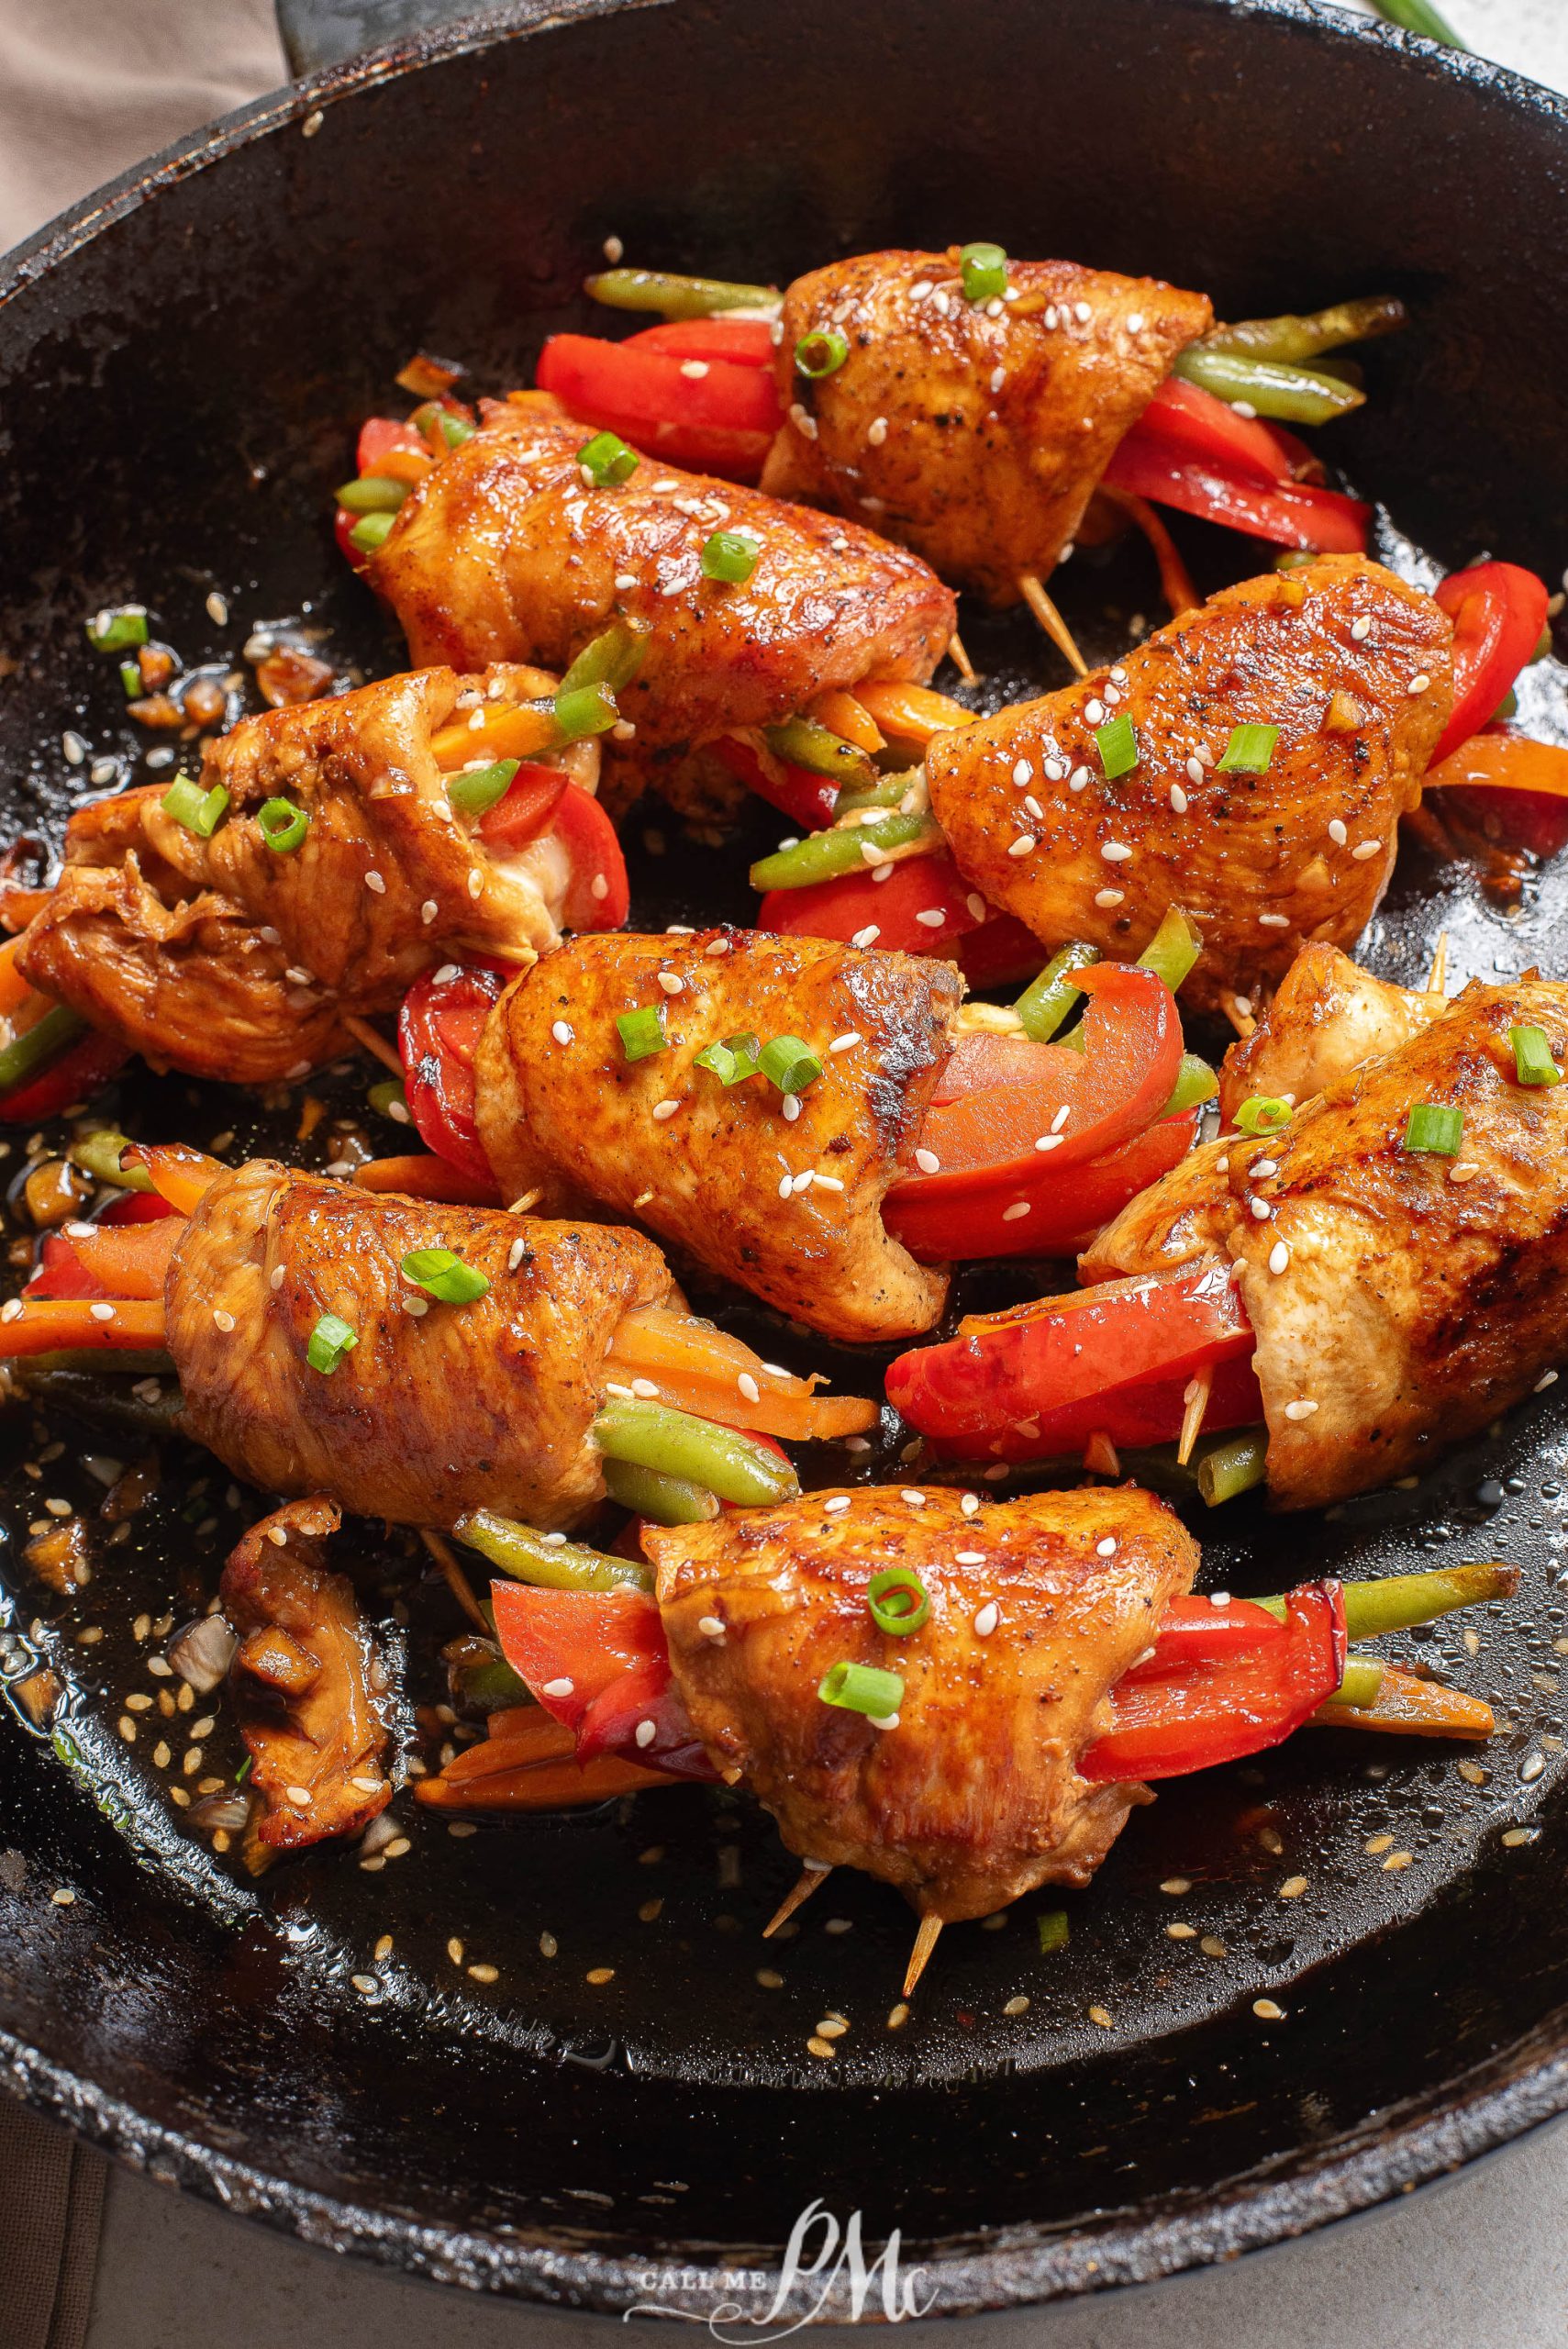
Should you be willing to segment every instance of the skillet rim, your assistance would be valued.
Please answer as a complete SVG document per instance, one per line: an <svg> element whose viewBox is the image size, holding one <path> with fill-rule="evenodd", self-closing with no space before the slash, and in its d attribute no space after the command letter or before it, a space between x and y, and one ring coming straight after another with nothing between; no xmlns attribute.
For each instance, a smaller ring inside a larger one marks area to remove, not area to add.
<svg viewBox="0 0 1568 2349"><path fill-rule="evenodd" d="M1312 2232L1446 2175L1568 2111L1568 2011L1489 2058L1318 2148L1301 2149L1262 2171L1207 2188L1202 2209L1174 2196L1112 2211L1067 2233L1045 2227L1009 2229L1006 2242L978 2249L972 2235L935 2245L920 2266L934 2288L931 2316L966 2316L1162 2277ZM672 2294L692 2306L699 2274L709 2295L766 2309L778 2278L778 2250L736 2245L725 2260L703 2243L678 2260L495 2237L412 2219L311 2190L139 2112L134 2104L0 2028L0 2087L136 2169L321 2248L352 2253L391 2271L527 2301L622 2315ZM61 269L132 209L259 139L300 125L312 112L437 62L626 9L679 6L682 0L505 0L430 31L409 33L290 83L185 137L113 179L0 257L0 307ZM1394 49L1411 72L1439 76L1568 132L1568 100L1501 65L1315 0L1162 0L1171 16L1224 15L1294 26L1310 39Z"/></svg>

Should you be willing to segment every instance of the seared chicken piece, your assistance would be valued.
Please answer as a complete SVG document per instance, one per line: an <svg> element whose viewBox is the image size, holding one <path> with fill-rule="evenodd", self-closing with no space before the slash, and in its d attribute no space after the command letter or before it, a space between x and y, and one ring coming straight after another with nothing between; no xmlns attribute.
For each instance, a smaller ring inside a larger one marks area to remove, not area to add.
<svg viewBox="0 0 1568 2349"><path fill-rule="evenodd" d="M1561 1301L1568 1266L1568 1086L1519 1084L1510 1029L1542 1028L1558 1067L1568 1065L1568 985L1525 979L1505 987L1471 986L1434 1022L1396 1050L1340 1078L1278 1133L1212 1142L1143 1194L1097 1240L1080 1267L1088 1281L1159 1270L1211 1253L1233 1263L1256 1338L1255 1364L1267 1417L1269 1495L1282 1508L1320 1506L1430 1464L1438 1446L1463 1439L1524 1397L1564 1352ZM1460 1108L1464 1121L1457 1155L1405 1148L1408 1113L1419 1104Z"/></svg>
<svg viewBox="0 0 1568 2349"><path fill-rule="evenodd" d="M563 667L619 618L648 629L640 669L617 700L636 738L606 746L619 796L650 784L679 789L674 769L688 751L719 736L784 721L827 687L851 687L870 678L924 682L933 671L954 628L955 600L924 563L865 530L644 456L625 484L598 488L586 482L578 458L591 429L566 417L547 394L483 403L481 429L439 461L409 495L365 573L405 627L414 659L469 665L513 658ZM751 533L761 550L752 575L741 585L708 581L700 573L701 550L717 529Z"/></svg>
<svg viewBox="0 0 1568 2349"><path fill-rule="evenodd" d="M175 1248L165 1287L168 1341L183 1385L183 1426L229 1467L263 1489L295 1495L329 1490L347 1511L420 1525L449 1528L464 1510L484 1507L550 1531L571 1523L605 1496L598 1454L588 1431L603 1399L603 1361L622 1315L639 1305L680 1303L659 1250L641 1235L603 1226L550 1222L360 1191L256 1161L215 1180L195 1209ZM427 1299L399 1271L408 1252L444 1246L491 1281L487 1296L459 1306ZM358 1337L329 1374L309 1366L306 1348L322 1315L338 1315Z"/></svg>
<svg viewBox="0 0 1568 2349"><path fill-rule="evenodd" d="M1120 960L1137 955L1173 904L1188 911L1204 935L1204 950L1183 999L1200 1011L1282 976L1304 939L1351 943L1373 914L1394 867L1398 818L1418 804L1427 760L1451 707L1451 624L1433 600L1364 558L1341 555L1240 583L1177 618L1116 665L1059 693L936 739L926 756L932 802L961 870L992 902L1020 918L1048 947L1084 939ZM1218 764L1237 727L1278 729L1266 772L1225 771ZM1122 716L1131 720L1139 759L1133 771L1107 779L1095 731Z"/></svg>
<svg viewBox="0 0 1568 2349"><path fill-rule="evenodd" d="M22 975L159 1064L245 1083L298 1074L343 1048L338 1008L362 1015L393 1009L422 970L468 952L520 963L557 941L562 883L547 840L499 857L451 809L431 737L495 694L518 702L551 693L556 679L535 670L502 666L470 678L439 669L391 678L349 694L252 716L205 749L200 787L229 793L224 816L208 838L179 823L162 806L166 785L148 785L78 811L67 828L63 872L17 952ZM263 840L257 811L279 798L306 814L310 826L297 848L281 852ZM574 745L560 762L591 790L597 777L596 745Z"/></svg>
<svg viewBox="0 0 1568 2349"><path fill-rule="evenodd" d="M229 1689L253 1767L251 1785L265 1805L256 1836L261 1844L290 1849L360 1831L384 1808L394 1789L384 1767L392 1739L379 1709L386 1688L385 1668L360 1613L351 1583L325 1565L324 1542L340 1524L340 1511L328 1497L318 1495L285 1504L246 1532L227 1561L219 1588L226 1613L239 1640L229 1668Z"/></svg>
<svg viewBox="0 0 1568 2349"><path fill-rule="evenodd" d="M1086 1884L1145 1788L1134 1784L1090 1785L1077 1774L1081 1754L1111 1723L1110 1691L1152 1642L1168 1600L1188 1591L1198 1563L1197 1547L1169 1508L1147 1493L1129 1487L1037 1494L965 1515L957 1491L931 1489L921 1499L886 1489L823 1496L691 1526L645 1529L674 1677L711 1758L728 1779L739 1774L775 1817L786 1846L805 1859L855 1866L901 1887L922 1915L949 1921L987 1914L1043 1883ZM821 1701L817 1685L832 1665L847 1662L895 1673L905 1684L895 1720L882 1722ZM865 1604L870 1577L894 1565L915 1573L929 1596L931 1617L918 1633L896 1638L879 1631Z"/></svg>
<svg viewBox="0 0 1568 2349"><path fill-rule="evenodd" d="M833 941L716 930L679 938L620 934L577 937L515 982L489 1018L476 1058L479 1132L505 1197L537 1189L547 1212L579 1212L591 1206L629 1216L807 1326L850 1340L888 1340L930 1329L946 1297L946 1272L918 1266L882 1227L882 1199L908 1161L951 1042L962 985L950 966L920 957L863 952ZM762 1042L782 1036L801 1040L823 1071L805 1090L786 1098L764 1074L728 1085L695 1060L706 1047L748 1032ZM664 1048L631 1062L617 1030L617 1017L646 1007L662 1014Z"/></svg>
<svg viewBox="0 0 1568 2349"><path fill-rule="evenodd" d="M1062 262L1008 262L1009 300L969 301L954 255L887 250L834 263L795 282L784 297L777 379L786 418L763 469L763 489L851 515L921 552L942 576L999 606L1018 601L1021 573L1048 573L1068 546L1108 460L1184 348L1213 323L1208 299L1150 279L1132 279ZM814 381L797 370L794 355L802 338L836 332L848 341L848 356L835 371Z"/></svg>
<svg viewBox="0 0 1568 2349"><path fill-rule="evenodd" d="M1251 1034L1229 1048L1221 1068L1219 1103L1228 1122L1248 1097L1267 1097L1301 1104L1370 1059L1396 1049L1448 1010L1449 1000L1443 992L1408 989L1373 976L1332 945L1318 943L1300 952Z"/></svg>

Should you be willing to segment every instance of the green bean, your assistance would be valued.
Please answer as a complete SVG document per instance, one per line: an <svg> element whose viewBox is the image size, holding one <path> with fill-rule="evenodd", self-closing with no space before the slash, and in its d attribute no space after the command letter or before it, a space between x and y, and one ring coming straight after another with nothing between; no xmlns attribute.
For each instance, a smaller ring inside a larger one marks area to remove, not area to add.
<svg viewBox="0 0 1568 2349"><path fill-rule="evenodd" d="M1370 1640L1431 1621L1448 1612L1511 1595L1518 1584L1518 1571L1498 1564L1472 1564L1460 1566L1343 1584L1348 1638L1352 1641ZM1284 1598L1271 1598L1255 1602L1284 1617Z"/></svg>
<svg viewBox="0 0 1568 2349"><path fill-rule="evenodd" d="M1198 1469L1198 1488L1207 1506L1215 1507L1265 1481L1267 1470L1268 1432L1260 1427L1229 1439L1206 1454Z"/></svg>
<svg viewBox="0 0 1568 2349"><path fill-rule="evenodd" d="M603 1479L611 1500L658 1524L676 1525L706 1521L718 1514L718 1501L712 1490L684 1478L669 1475L628 1461L606 1460Z"/></svg>
<svg viewBox="0 0 1568 2349"><path fill-rule="evenodd" d="M774 755L789 763L842 784L852 781L857 787L870 787L877 782L876 771L867 754L813 719L798 714L784 722L763 729L766 743Z"/></svg>
<svg viewBox="0 0 1568 2349"><path fill-rule="evenodd" d="M444 1652L452 1694L472 1709L484 1713L532 1701L530 1690L513 1668L491 1643L473 1637L456 1642Z"/></svg>
<svg viewBox="0 0 1568 2349"><path fill-rule="evenodd" d="M1380 15L1394 25L1467 52L1469 49L1429 0L1373 0Z"/></svg>
<svg viewBox="0 0 1568 2349"><path fill-rule="evenodd" d="M1384 1662L1379 1658L1351 1657L1347 1659L1340 1683L1326 1701L1364 1710L1374 1705L1380 1692L1385 1671Z"/></svg>
<svg viewBox="0 0 1568 2349"><path fill-rule="evenodd" d="M141 1166L121 1167L120 1154L129 1144L129 1137L114 1130L103 1130L79 1138L70 1146L70 1160L100 1183L139 1192L151 1192L154 1187L150 1177Z"/></svg>
<svg viewBox="0 0 1568 2349"><path fill-rule="evenodd" d="M582 1544L549 1541L535 1530L489 1510L467 1512L453 1527L454 1535L516 1579L541 1587L580 1591L603 1591L624 1587L651 1589L652 1571L641 1563L604 1554Z"/></svg>
<svg viewBox="0 0 1568 2349"><path fill-rule="evenodd" d="M1409 321L1405 304L1395 296L1369 296L1336 305L1313 314L1279 316L1221 325L1201 339L1202 351L1285 363L1304 363L1342 345L1401 330Z"/></svg>
<svg viewBox="0 0 1568 2349"><path fill-rule="evenodd" d="M1184 1052L1172 1093L1155 1122L1179 1114L1216 1097L1218 1090L1218 1078L1213 1068L1198 1055Z"/></svg>
<svg viewBox="0 0 1568 2349"><path fill-rule="evenodd" d="M866 856L868 847L884 852L884 858L900 850L920 854L935 852L945 844L941 827L927 814L894 814L874 823L827 829L811 835L752 865L750 877L754 889L762 890L800 887L872 866L884 859Z"/></svg>
<svg viewBox="0 0 1568 2349"><path fill-rule="evenodd" d="M667 273L616 267L585 279L584 289L596 302L620 309L657 312L671 319L697 317L732 309L778 309L783 298L776 288Z"/></svg>
<svg viewBox="0 0 1568 2349"><path fill-rule="evenodd" d="M334 494L335 502L341 508L360 516L376 513L395 513L409 495L409 484L389 478L371 475L357 478L340 484Z"/></svg>
<svg viewBox="0 0 1568 2349"><path fill-rule="evenodd" d="M0 1097L14 1090L63 1053L86 1030L87 1023L63 1005L55 1005L33 1025L14 1037L0 1052Z"/></svg>
<svg viewBox="0 0 1568 2349"><path fill-rule="evenodd" d="M844 787L835 803L834 815L837 821L851 814L875 807L899 808L917 779L912 771L906 768L883 775L866 786Z"/></svg>
<svg viewBox="0 0 1568 2349"><path fill-rule="evenodd" d="M1080 941L1062 947L1013 1007L1028 1036L1036 1042L1050 1042L1081 997L1083 991L1071 984L1071 973L1099 962L1100 950Z"/></svg>
<svg viewBox="0 0 1568 2349"><path fill-rule="evenodd" d="M1364 394L1327 374L1304 366L1211 351L1195 343L1183 351L1173 363L1173 373L1229 402L1245 401L1259 416L1306 425L1320 424L1363 404Z"/></svg>
<svg viewBox="0 0 1568 2349"><path fill-rule="evenodd" d="M651 631L648 623L621 618L604 629L582 650L562 676L558 693L562 694L602 684L606 685L617 695L631 682L641 666Z"/></svg>
<svg viewBox="0 0 1568 2349"><path fill-rule="evenodd" d="M593 1424L593 1435L606 1459L625 1462L703 1485L722 1500L756 1507L795 1497L800 1490L794 1468L775 1453L745 1433L653 1402L613 1399L604 1406Z"/></svg>
<svg viewBox="0 0 1568 2349"><path fill-rule="evenodd" d="M1181 908L1173 906L1167 909L1154 935L1137 960L1138 965L1155 973L1173 995L1177 993L1199 958L1203 943L1201 934Z"/></svg>

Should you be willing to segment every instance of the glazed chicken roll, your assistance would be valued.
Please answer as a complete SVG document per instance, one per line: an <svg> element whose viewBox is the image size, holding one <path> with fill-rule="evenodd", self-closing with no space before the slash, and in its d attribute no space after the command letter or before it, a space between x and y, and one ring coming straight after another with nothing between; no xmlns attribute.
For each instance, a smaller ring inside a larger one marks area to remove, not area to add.
<svg viewBox="0 0 1568 2349"><path fill-rule="evenodd" d="M1399 818L1418 804L1424 771L1451 707L1451 623L1433 600L1375 563L1345 555L1240 583L1176 619L1120 662L1061 692L937 738L926 754L931 802L960 870L990 901L1021 918L1046 946L1080 940L1123 959L1144 947L1169 906L1181 905L1203 932L1203 954L1187 985L1194 1008L1212 1008L1282 976L1304 940L1351 943L1373 914L1395 863Z"/></svg>
<svg viewBox="0 0 1568 2349"><path fill-rule="evenodd" d="M1227 1123L1235 1123L1238 1110L1249 1100L1274 1102L1293 1109L1371 1059L1396 1050L1449 1010L1449 998L1440 989L1412 990L1374 976L1334 946L1319 943L1303 948L1250 1033L1229 1048L1221 1067L1218 1102Z"/></svg>
<svg viewBox="0 0 1568 2349"><path fill-rule="evenodd" d="M434 463L401 506L384 540L366 559L366 577L393 607L417 662L527 661L564 667L618 623L641 640L634 673L616 688L623 727L606 743L608 771L622 799L649 784L678 791L680 766L693 749L788 720L825 691L877 680L924 682L940 659L954 627L954 597L917 557L858 528L645 456L628 473L599 483L583 461L589 436L543 393L484 403L480 428ZM739 542L730 577L712 575L710 546L717 534Z"/></svg>
<svg viewBox="0 0 1568 2349"><path fill-rule="evenodd" d="M930 1328L946 1297L946 1272L917 1264L882 1224L883 1198L909 1161L951 1042L962 985L950 966L921 958L727 930L665 937L628 935L573 941L511 985L486 1023L475 1063L479 1135L504 1196L533 1194L545 1212L575 1213L588 1207L635 1217L703 1264L747 1287L805 1325L850 1340L888 1339Z"/></svg>
<svg viewBox="0 0 1568 2349"><path fill-rule="evenodd" d="M1062 262L1009 262L1006 295L978 303L965 295L954 255L891 250L851 258L797 279L784 295L776 371L784 420L762 474L764 490L853 516L918 551L945 577L998 605L1018 601L1021 574L1048 573L1069 547L1114 450L1142 412L1179 351L1213 323L1207 296ZM822 374L803 373L795 355L813 347L845 356Z"/></svg>
<svg viewBox="0 0 1568 2349"><path fill-rule="evenodd" d="M67 829L64 866L17 950L20 975L157 1064L250 1084L297 1074L345 1046L339 1015L390 1010L419 972L465 952L521 964L558 941L561 926L624 918L624 875L608 823L593 832L597 745L560 743L547 698L556 680L526 667L498 666L468 678L437 668L250 718L205 748L202 778L138 789L77 811ZM493 740L505 722L532 737L529 761L552 763L588 852L573 863L558 820L529 834L507 824Z"/></svg>

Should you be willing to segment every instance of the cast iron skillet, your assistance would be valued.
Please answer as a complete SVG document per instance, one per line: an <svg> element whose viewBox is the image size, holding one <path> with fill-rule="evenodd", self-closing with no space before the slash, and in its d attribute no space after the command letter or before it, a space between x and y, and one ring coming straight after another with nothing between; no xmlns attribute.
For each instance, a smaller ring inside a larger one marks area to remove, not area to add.
<svg viewBox="0 0 1568 2349"><path fill-rule="evenodd" d="M95 1460L135 1442L71 1416L6 1420L9 1677L41 1652L69 1686L60 1759L8 1720L0 1740L0 2021L9 2085L129 2159L312 2239L471 2287L600 2307L765 2308L793 2221L814 2199L878 2244L895 2227L938 2310L963 2311L1162 2274L1299 2232L1450 2167L1568 2105L1568 1926L1559 1893L1562 1413L1547 1394L1418 1488L1276 1524L1241 1506L1207 1529L1208 1582L1259 1591L1324 1569L1369 1574L1417 1557L1507 1556L1526 1573L1472 1658L1451 1623L1420 1650L1460 1683L1493 1694L1509 1725L1473 1785L1451 1750L1306 1736L1258 1764L1171 1786L1072 1910L1069 1950L1040 1955L1033 1904L948 1935L906 2029L886 2029L909 1922L885 1890L836 1878L782 1949L755 1937L792 1870L755 1809L689 1793L458 1839L415 1818L410 1853L372 1874L328 1854L250 1886L179 1827L152 1753L115 1732L124 1693L154 1688L128 1622L195 1602L256 1497L173 1480L69 1607L41 1592L17 1555L40 1494L88 1499ZM118 749L113 669L84 648L83 612L139 594L189 657L227 660L253 619L309 609L344 657L385 669L395 648L330 556L321 496L399 362L420 343L515 381L549 328L584 321L577 284L612 231L636 260L778 279L839 250L983 235L1206 286L1229 316L1392 286L1412 300L1416 330L1370 352L1373 398L1337 440L1347 467L1446 563L1491 548L1553 572L1562 557L1568 128L1556 102L1492 69L1281 1L1220 9L1201 0L773 0L521 7L325 74L117 184L13 256L3 279L4 829L56 824L82 774L61 759L61 725ZM1510 913L1413 849L1369 949L1382 968L1414 978L1445 922L1456 974L1568 964L1568 880L1547 863ZM139 1081L119 1105L144 1130L278 1147L293 1130L240 1099ZM644 919L732 902L739 860L641 847L635 881ZM1071 609L1098 645L1153 591L1133 555L1125 572L1066 573ZM1053 673L1017 629L972 627L992 698ZM406 1603L406 1550L361 1541L372 1608ZM851 2022L830 2065L804 2048L825 2008ZM227 631L205 615L213 586L232 599ZM220 1723L205 1765L234 1766Z"/></svg>

